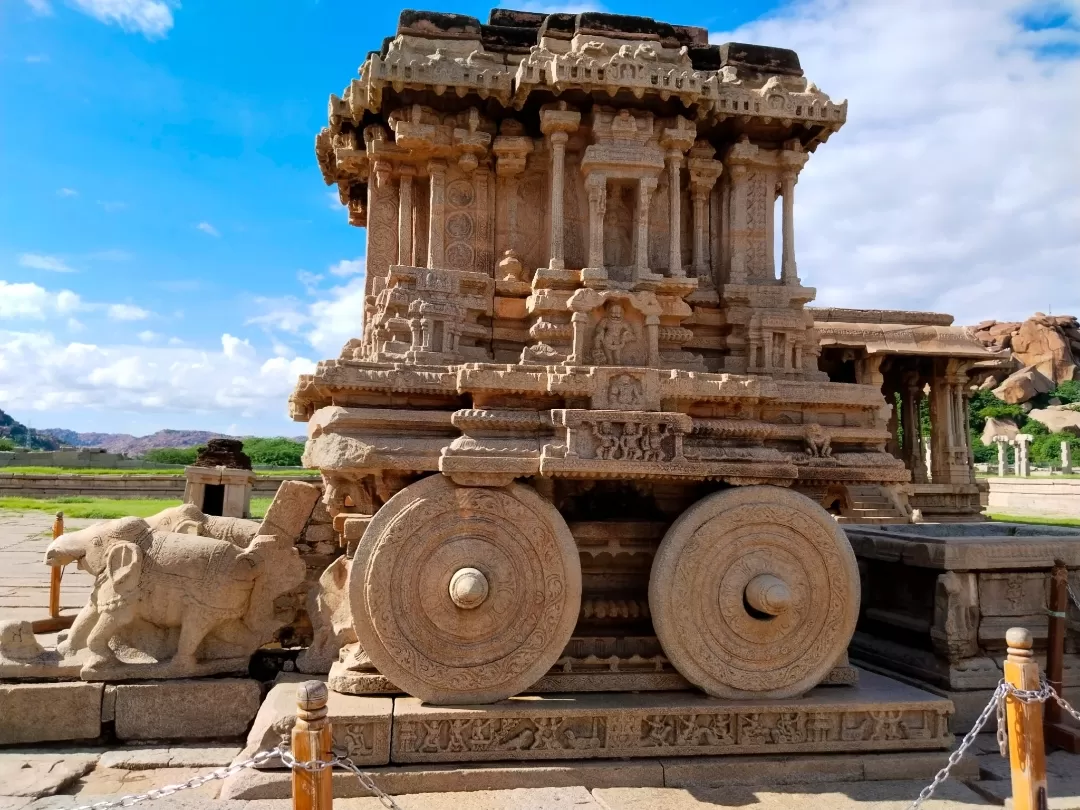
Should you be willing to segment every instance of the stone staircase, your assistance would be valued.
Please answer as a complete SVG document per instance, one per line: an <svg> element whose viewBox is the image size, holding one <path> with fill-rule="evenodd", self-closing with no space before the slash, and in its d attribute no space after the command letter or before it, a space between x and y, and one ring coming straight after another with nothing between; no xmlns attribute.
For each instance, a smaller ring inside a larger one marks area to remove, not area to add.
<svg viewBox="0 0 1080 810"><path fill-rule="evenodd" d="M883 487L876 485L852 485L847 488L851 499L851 508L836 518L838 523L869 524L906 524L910 522L908 517L893 501Z"/></svg>

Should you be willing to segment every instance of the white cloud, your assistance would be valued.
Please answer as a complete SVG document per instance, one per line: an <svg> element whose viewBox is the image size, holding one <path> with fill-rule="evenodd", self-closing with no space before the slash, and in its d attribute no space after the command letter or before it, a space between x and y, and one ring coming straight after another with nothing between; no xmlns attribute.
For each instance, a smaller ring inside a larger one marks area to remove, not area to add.
<svg viewBox="0 0 1080 810"><path fill-rule="evenodd" d="M108 305L107 310L107 315L111 320L122 321L131 321L144 320L152 315L149 311L137 306L125 303Z"/></svg>
<svg viewBox="0 0 1080 810"><path fill-rule="evenodd" d="M1075 159L1075 134L1080 128L1080 107L1064 102L1063 89L1080 87L1080 36L1075 27L1030 31L1023 25L1047 5L1019 0L911 0L901 3L871 3L858 0L807 0L730 33L712 35L711 41L757 42L796 49L807 76L835 99L849 99L849 121L811 157L797 185L795 214L797 258L804 283L818 288L818 305L944 310L957 314L957 323L973 323L983 318L1018 319L1052 306L1055 312L1080 312L1080 288L1073 282L1080 255L1080 161ZM1046 47L1062 45L1052 58Z"/></svg>
<svg viewBox="0 0 1080 810"><path fill-rule="evenodd" d="M308 341L323 357L336 356L348 340L361 336L365 295L365 276L361 275L352 277L345 285L331 289L329 298L313 303L310 308L310 320L313 326L308 336Z"/></svg>
<svg viewBox="0 0 1080 810"><path fill-rule="evenodd" d="M27 4L34 13L40 16L51 16L53 12L51 4L48 0L26 0Z"/></svg>
<svg viewBox="0 0 1080 810"><path fill-rule="evenodd" d="M49 331L19 332L0 330L0 401L8 411L25 416L38 411L32 420L40 425L45 417L60 425L73 418L82 419L85 412L100 412L95 418L104 429L119 429L133 413L141 416L157 413L173 428L194 419L203 424L212 419L222 424L243 419L281 419L299 374L312 372L315 364L306 358L262 357L246 341L223 334L220 349L142 345L137 343L104 345L62 341Z"/></svg>
<svg viewBox="0 0 1080 810"><path fill-rule="evenodd" d="M64 197L73 197L78 195L78 191L74 189L65 187L57 190L57 196Z"/></svg>
<svg viewBox="0 0 1080 810"><path fill-rule="evenodd" d="M104 23L117 24L126 31L141 33L149 39L164 37L174 23L170 3L159 0L71 0L76 8Z"/></svg>
<svg viewBox="0 0 1080 810"><path fill-rule="evenodd" d="M196 228L200 231L214 237L220 237L220 232L211 224L205 221L197 224Z"/></svg>
<svg viewBox="0 0 1080 810"><path fill-rule="evenodd" d="M56 272L75 272L75 270L63 260L58 257L49 255L29 253L23 253L18 258L19 265L26 268Z"/></svg>
<svg viewBox="0 0 1080 810"><path fill-rule="evenodd" d="M161 338L161 335L151 330L145 330L138 333L137 337L144 343L153 343L157 341Z"/></svg>
<svg viewBox="0 0 1080 810"><path fill-rule="evenodd" d="M330 267L329 272L334 275L339 276L350 276L358 274L363 274L365 270L365 259L362 257L351 260L342 260Z"/></svg>
<svg viewBox="0 0 1080 810"><path fill-rule="evenodd" d="M83 307L80 297L72 291L66 290L51 292L34 283L13 283L0 280L0 318L27 318L41 320L51 315L64 315L78 311Z"/></svg>

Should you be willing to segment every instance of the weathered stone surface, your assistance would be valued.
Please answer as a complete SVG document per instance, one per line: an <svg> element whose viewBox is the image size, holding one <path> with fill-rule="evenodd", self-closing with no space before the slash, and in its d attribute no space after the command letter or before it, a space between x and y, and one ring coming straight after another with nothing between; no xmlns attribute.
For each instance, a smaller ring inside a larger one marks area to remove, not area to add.
<svg viewBox="0 0 1080 810"><path fill-rule="evenodd" d="M21 679L54 679L77 678L82 662L65 658L55 650L46 649L39 644L34 635L31 621L0 621L0 678Z"/></svg>
<svg viewBox="0 0 1080 810"><path fill-rule="evenodd" d="M337 663L339 654L344 645L356 643L357 639L352 623L347 586L347 580L351 559L344 557L339 557L325 569L319 578L318 585L308 593L308 614L312 622L314 637L310 646L301 653L297 660L297 669L302 673L323 674L330 672L332 665Z"/></svg>
<svg viewBox="0 0 1080 810"><path fill-rule="evenodd" d="M205 745L194 744L165 747L130 747L104 752L98 761L98 767L131 770L144 770L175 767L206 768L210 769L229 765L243 749L239 746Z"/></svg>
<svg viewBox="0 0 1080 810"><path fill-rule="evenodd" d="M71 683L36 683L0 684L0 744L31 743L50 741L94 739L101 734L101 708L103 688L102 684Z"/></svg>
<svg viewBox="0 0 1080 810"><path fill-rule="evenodd" d="M1004 436L1010 439L1014 438L1020 431L1017 425L1010 420L991 417L987 419L981 438L983 446L993 446L995 436Z"/></svg>
<svg viewBox="0 0 1080 810"><path fill-rule="evenodd" d="M290 537L256 536L245 546L231 540L154 531L144 519L130 517L106 522L59 537L48 546L45 562L58 567L74 562L96 577L93 593L58 650L64 656L82 656L81 677L86 680L121 680L182 677L246 671L251 653L273 638L273 632L285 622L275 613L274 600L303 582L304 567Z"/></svg>
<svg viewBox="0 0 1080 810"><path fill-rule="evenodd" d="M118 684L116 688L115 709L115 733L120 740L173 740L236 737L246 732L259 707L261 691L258 681L246 679L200 679L170 681L142 684Z"/></svg>
<svg viewBox="0 0 1080 810"><path fill-rule="evenodd" d="M327 705L328 717L333 725L335 745L344 748L357 765L383 765L389 762L391 728L392 700L388 698L359 697L331 692ZM273 686L261 706L249 733L246 746L239 758L247 758L259 751L272 749L289 736L296 719L297 690L300 682L281 682ZM266 768L281 767L280 760L276 759L266 763Z"/></svg>
<svg viewBox="0 0 1080 810"><path fill-rule="evenodd" d="M1038 394L1046 393L1053 389L1054 383L1034 366L1026 366L1007 377L998 387L993 390L994 395L1008 404L1018 404L1026 402Z"/></svg>
<svg viewBox="0 0 1080 810"><path fill-rule="evenodd" d="M1065 406L1052 406L1045 409L1033 409L1028 414L1029 418L1041 423L1047 427L1051 433L1065 432L1080 437L1080 410Z"/></svg>
<svg viewBox="0 0 1080 810"><path fill-rule="evenodd" d="M52 795L66 788L93 769L98 759L97 755L68 755L64 753L0 754L0 807L3 807L4 797L30 797L35 798Z"/></svg>
<svg viewBox="0 0 1080 810"><path fill-rule="evenodd" d="M320 489L316 485L299 481L286 481L279 488L264 517L260 531L262 534L276 536L295 542L299 540L320 496Z"/></svg>
<svg viewBox="0 0 1080 810"><path fill-rule="evenodd" d="M1068 337L1064 334L1062 322L1037 312L1036 315L1024 322L1012 339L1012 351L1025 366L1033 366L1049 379L1057 383L1074 379L1077 375L1076 361L1071 350ZM1069 324L1075 328L1076 319L1069 316L1062 316L1069 319Z"/></svg>

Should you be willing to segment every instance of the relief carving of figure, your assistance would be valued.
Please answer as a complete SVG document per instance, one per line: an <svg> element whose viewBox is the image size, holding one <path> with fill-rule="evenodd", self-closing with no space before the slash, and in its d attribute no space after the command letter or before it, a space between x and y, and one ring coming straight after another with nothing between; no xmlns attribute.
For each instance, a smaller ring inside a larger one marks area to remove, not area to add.
<svg viewBox="0 0 1080 810"><path fill-rule="evenodd" d="M594 333L592 359L596 365L622 365L624 361L623 350L636 342L636 335L632 326L625 321L622 306L613 302L608 308L607 314L598 324Z"/></svg>
<svg viewBox="0 0 1080 810"><path fill-rule="evenodd" d="M805 439L808 455L813 458L832 458L831 437L819 424L813 423L806 426Z"/></svg>

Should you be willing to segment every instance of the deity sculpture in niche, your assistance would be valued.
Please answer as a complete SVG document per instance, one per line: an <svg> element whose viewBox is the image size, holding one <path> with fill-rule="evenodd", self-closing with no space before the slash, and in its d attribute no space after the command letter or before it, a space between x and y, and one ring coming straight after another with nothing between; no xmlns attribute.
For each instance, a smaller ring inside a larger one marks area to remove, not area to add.
<svg viewBox="0 0 1080 810"><path fill-rule="evenodd" d="M593 338L592 361L599 365L622 365L624 361L624 350L637 342L637 336L632 326L624 320L622 305L613 302L608 306L606 316L597 324Z"/></svg>

